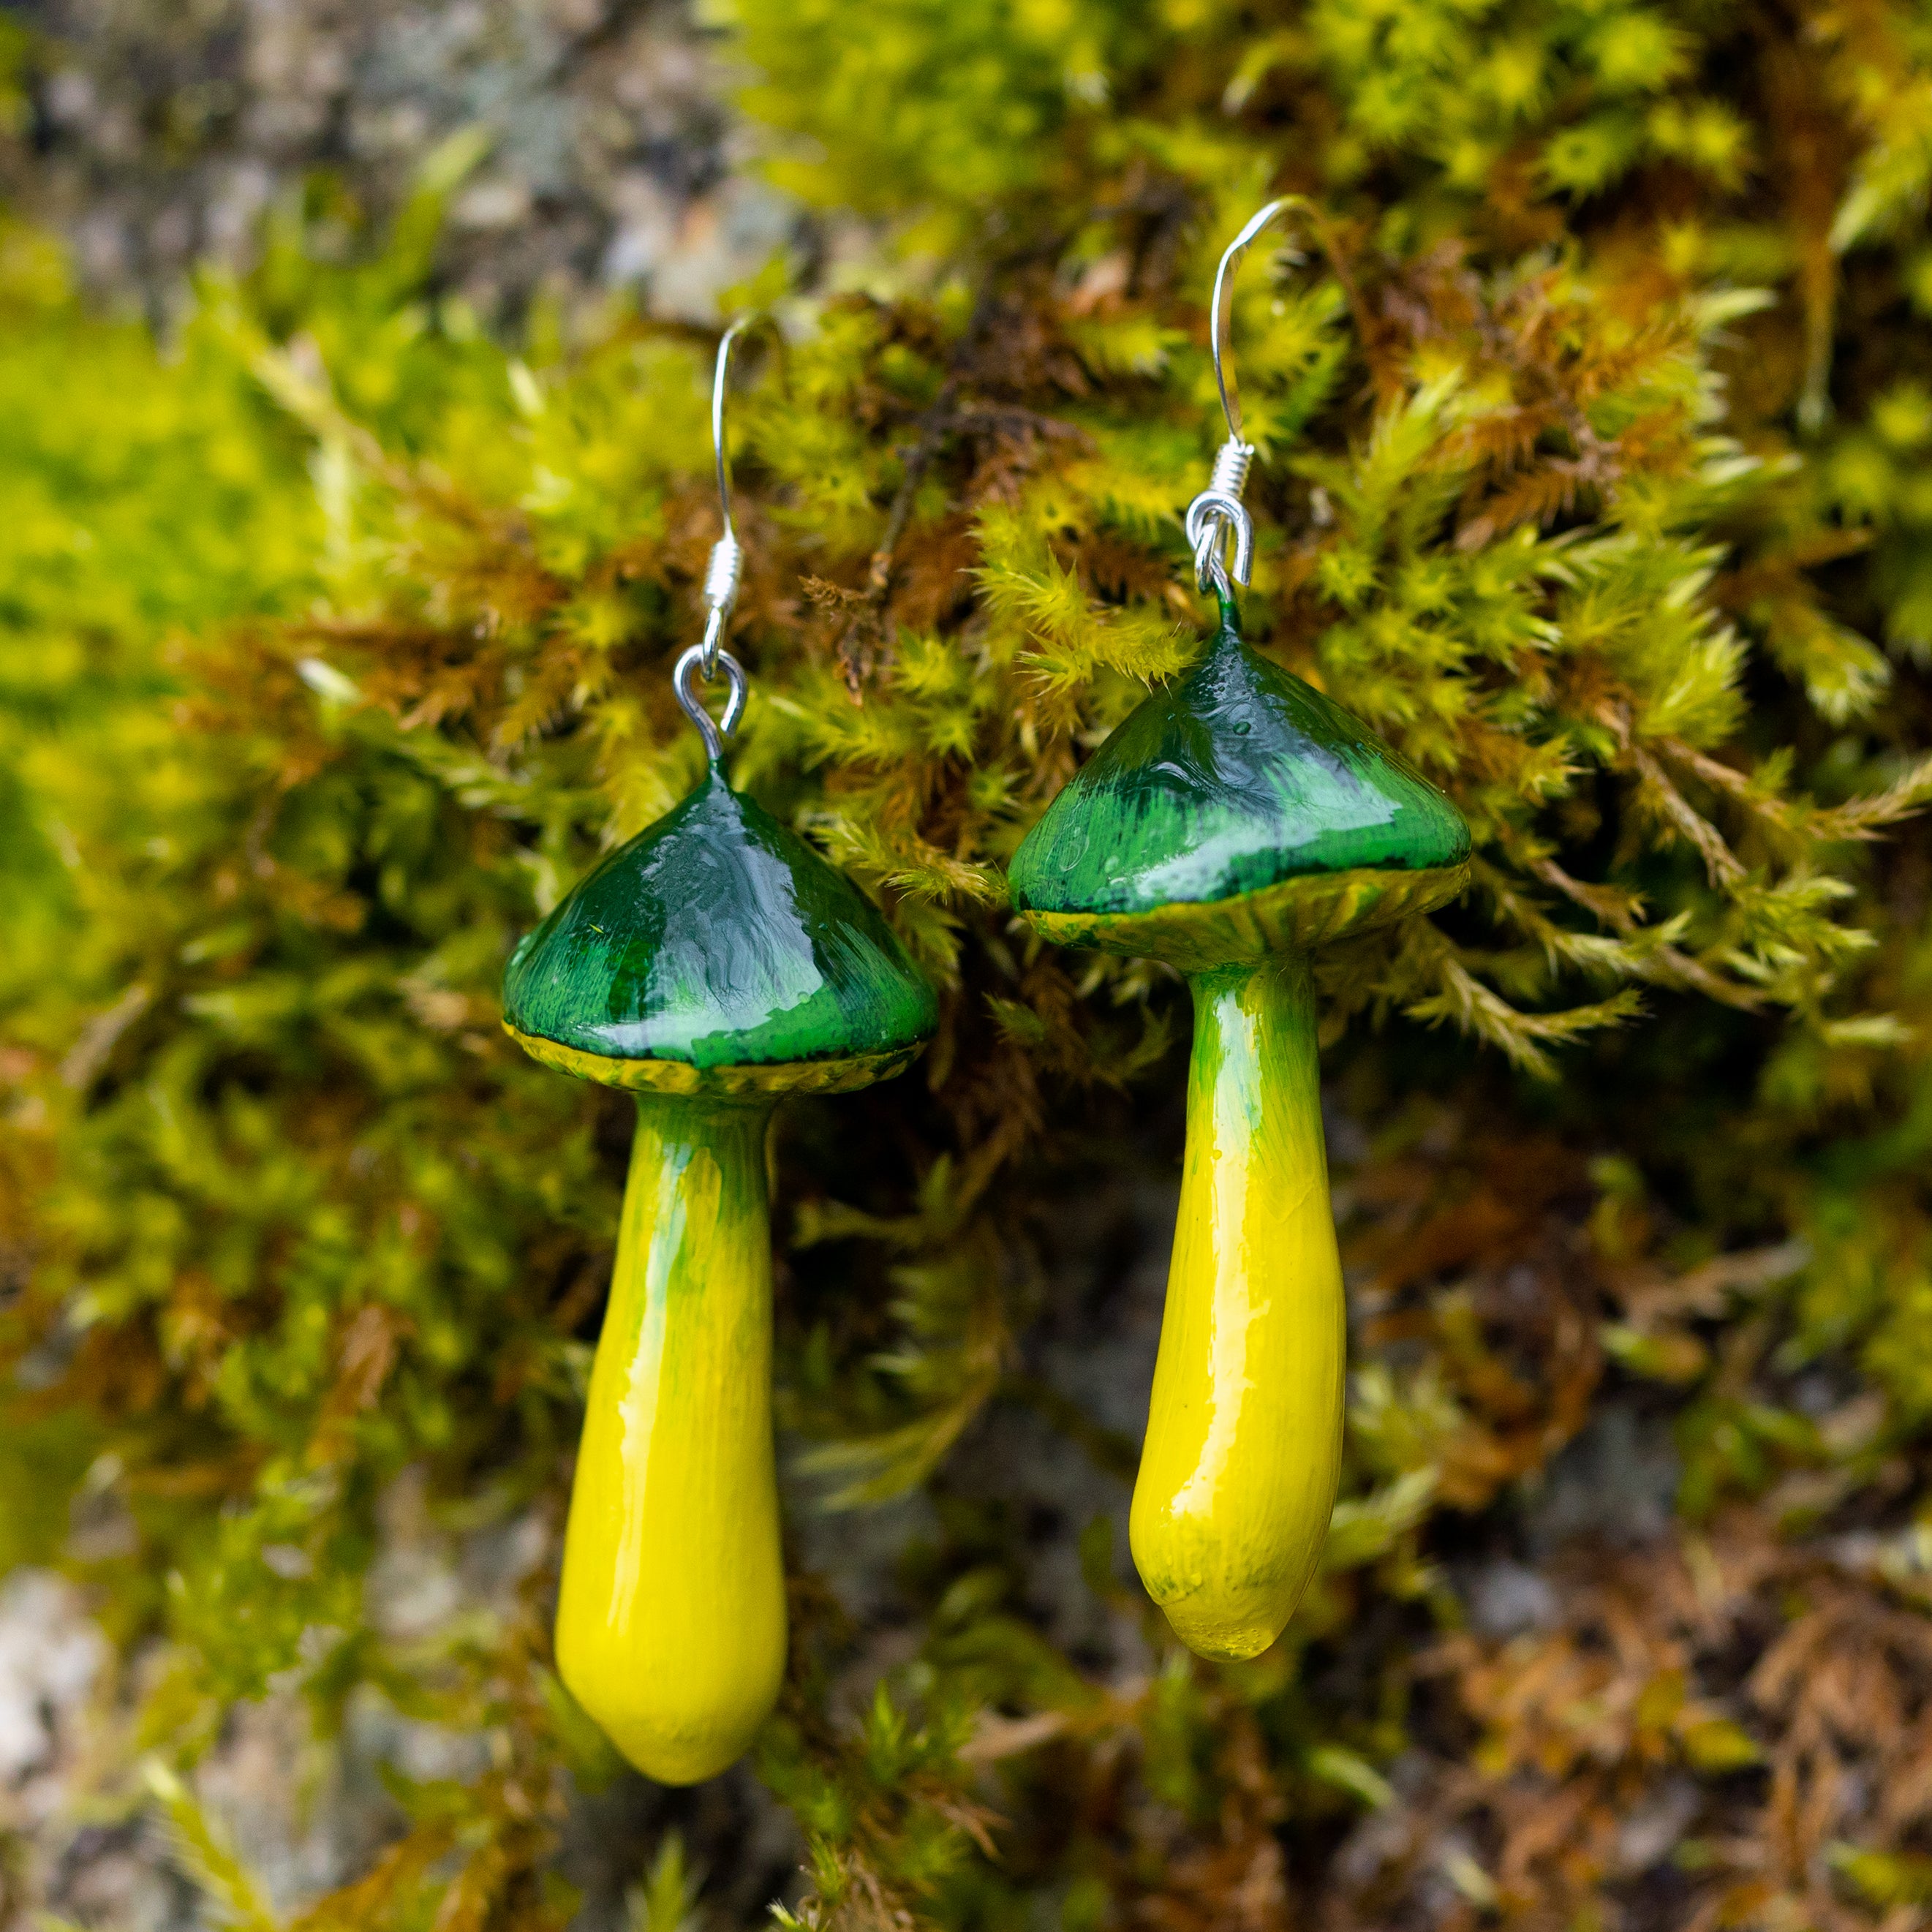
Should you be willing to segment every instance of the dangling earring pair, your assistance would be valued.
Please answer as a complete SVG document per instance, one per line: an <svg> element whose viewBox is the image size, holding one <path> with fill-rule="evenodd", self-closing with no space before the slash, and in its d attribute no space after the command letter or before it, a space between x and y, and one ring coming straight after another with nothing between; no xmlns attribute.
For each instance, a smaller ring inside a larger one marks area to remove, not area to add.
<svg viewBox="0 0 1932 1932"><path fill-rule="evenodd" d="M712 553L706 638L677 661L676 689L710 754L706 777L680 806L599 866L517 950L505 977L506 1024L539 1060L638 1093L638 1115L610 1300L596 1358L566 1544L556 1648L564 1681L634 1764L668 1783L706 1778L737 1756L770 1709L783 1671L785 1626L769 1404L770 1268L763 1146L772 1108L785 1091L846 1092L907 1066L937 1024L935 995L869 903L799 839L726 784L720 760L744 704L745 673L721 644L739 568L722 432L725 378L737 324L719 346L712 418L725 532ZM1258 233L1301 203L1290 197L1262 208L1223 254L1214 288L1211 347L1229 435L1186 520L1200 588L1216 596L1219 628L1196 669L1140 706L1054 800L1017 852L1010 874L1014 908L1048 940L1168 961L1187 976L1196 1008L1180 1214L1130 1541L1144 1582L1185 1642L1209 1657L1252 1657L1280 1635L1318 1562L1340 1474L1346 1348L1342 1285L1327 1186L1310 952L1321 943L1443 903L1465 880L1469 833L1455 806L1349 715L1241 640L1234 588L1250 581L1254 535L1241 493L1252 457L1226 354L1236 267ZM722 726L713 724L692 686L722 669L731 687Z"/></svg>

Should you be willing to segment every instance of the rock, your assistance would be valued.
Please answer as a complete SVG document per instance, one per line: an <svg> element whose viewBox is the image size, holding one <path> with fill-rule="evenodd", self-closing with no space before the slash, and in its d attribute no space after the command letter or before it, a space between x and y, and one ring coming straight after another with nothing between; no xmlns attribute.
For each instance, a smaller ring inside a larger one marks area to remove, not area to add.
<svg viewBox="0 0 1932 1932"><path fill-rule="evenodd" d="M15 207L64 233L86 286L164 317L185 301L190 268L204 258L238 268L250 260L266 210L298 197L311 177L331 176L376 225L395 209L442 142L473 130L488 151L452 196L445 244L449 282L484 319L514 321L539 287L592 298L610 286L634 290L652 310L686 321L714 320L719 293L801 238L799 213L770 189L727 176L726 75L685 0L630 5L623 0L460 0L460 4L384 4L381 0L227 0L163 10L133 0L32 0L20 12L44 38L29 79L33 139L0 172L0 190Z"/></svg>

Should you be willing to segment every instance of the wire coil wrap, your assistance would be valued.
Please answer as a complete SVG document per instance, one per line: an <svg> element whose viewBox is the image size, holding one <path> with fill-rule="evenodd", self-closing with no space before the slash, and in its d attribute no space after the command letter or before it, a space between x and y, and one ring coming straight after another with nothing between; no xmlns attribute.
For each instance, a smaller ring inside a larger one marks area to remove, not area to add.
<svg viewBox="0 0 1932 1932"><path fill-rule="evenodd" d="M716 674L723 637L738 595L742 578L743 552L734 530L728 524L724 533L711 548L704 590L704 597L707 614L704 645L705 676L708 678Z"/></svg>

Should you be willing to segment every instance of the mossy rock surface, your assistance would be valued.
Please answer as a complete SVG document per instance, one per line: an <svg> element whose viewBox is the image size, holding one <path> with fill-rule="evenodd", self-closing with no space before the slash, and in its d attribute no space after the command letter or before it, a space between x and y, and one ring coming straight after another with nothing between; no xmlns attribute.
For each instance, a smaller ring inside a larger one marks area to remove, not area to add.
<svg viewBox="0 0 1932 1932"><path fill-rule="evenodd" d="M1024 913L1135 916L1179 905L1210 905L1311 876L1350 872L1453 872L1465 865L1470 848L1468 827L1456 806L1403 759L1322 693L1258 655L1241 640L1229 615L1195 668L1141 704L1060 792L1022 846L1010 869L1013 904Z"/></svg>
<svg viewBox="0 0 1932 1932"><path fill-rule="evenodd" d="M667 815L600 862L517 947L504 976L505 1021L512 1030L604 1062L680 1062L700 1070L852 1059L916 1047L937 1024L937 995L877 910L848 880L752 800L732 790L717 768Z"/></svg>

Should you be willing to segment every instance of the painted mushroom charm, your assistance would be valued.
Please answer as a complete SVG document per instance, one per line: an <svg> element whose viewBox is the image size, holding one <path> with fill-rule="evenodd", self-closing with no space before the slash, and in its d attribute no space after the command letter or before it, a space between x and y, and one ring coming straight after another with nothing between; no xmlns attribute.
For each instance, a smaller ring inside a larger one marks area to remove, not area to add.
<svg viewBox="0 0 1932 1932"><path fill-rule="evenodd" d="M1344 1402L1346 1324L1339 1258L1328 1191L1310 953L1317 945L1446 902L1465 882L1470 835L1456 806L1338 706L1242 642L1232 599L1222 596L1220 631L1194 670L1138 706L1059 794L1019 849L1010 872L1014 907L1048 940L1169 962L1187 976L1196 1006L1181 1196L1146 1439L1130 1514L1130 1546L1143 1581L1182 1640L1204 1655L1240 1659L1264 1650L1286 1624L1319 1559L1338 1481Z"/></svg>
<svg viewBox="0 0 1932 1932"><path fill-rule="evenodd" d="M714 1774L740 1754L772 1706L785 1666L786 1622L770 1419L771 1281L765 1142L774 1104L786 1093L845 1093L909 1066L937 1022L937 998L874 908L801 840L728 784L715 758L700 785L669 814L601 862L518 947L505 976L506 1026L532 1056L563 1071L634 1091L638 1112L609 1305L595 1361L566 1537L556 1640L562 1679L632 1763L661 1782L688 1784Z"/></svg>

